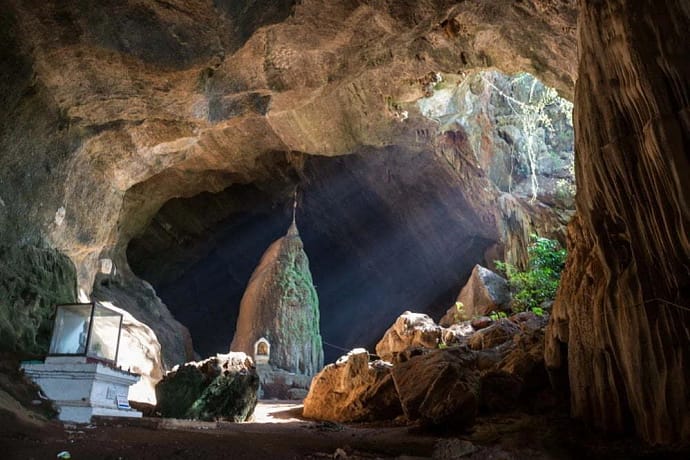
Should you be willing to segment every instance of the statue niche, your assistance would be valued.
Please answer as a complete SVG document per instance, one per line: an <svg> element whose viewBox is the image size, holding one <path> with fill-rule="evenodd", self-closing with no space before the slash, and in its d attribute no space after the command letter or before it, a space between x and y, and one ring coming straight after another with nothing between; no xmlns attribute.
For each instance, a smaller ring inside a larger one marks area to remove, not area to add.
<svg viewBox="0 0 690 460"><path fill-rule="evenodd" d="M270 343L263 337L262 337L256 341L254 345L254 359L256 364L268 364L269 359L270 355Z"/></svg>

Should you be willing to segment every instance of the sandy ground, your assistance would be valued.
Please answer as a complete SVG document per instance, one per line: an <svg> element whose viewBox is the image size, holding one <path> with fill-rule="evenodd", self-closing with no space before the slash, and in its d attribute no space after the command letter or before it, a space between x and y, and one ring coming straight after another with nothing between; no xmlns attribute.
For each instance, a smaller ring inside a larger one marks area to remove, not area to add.
<svg viewBox="0 0 690 460"><path fill-rule="evenodd" d="M63 424L56 422L40 425L30 424L8 417L0 417L0 450L2 459L55 459L59 451L69 451L73 459L345 459L395 458L402 460L436 459L440 460L519 459L650 459L654 458L689 459L688 451L661 451L641 446L628 439L602 439L584 431L567 418L508 414L490 418L482 418L470 433L455 433L450 426L443 432L430 433L414 427L397 426L393 424L363 425L345 425L301 419L301 406L290 402L263 401L257 406L254 422L240 424L152 418L137 419L102 419L88 425Z"/></svg>
<svg viewBox="0 0 690 460"><path fill-rule="evenodd" d="M205 422L170 419L103 419L88 425L61 424L54 422L40 428L14 423L10 420L1 420L0 443L3 459L43 459L56 458L57 453L68 450L74 459L225 459L276 459L331 458L336 454L367 458L394 458L403 455L430 458L436 439L430 436L414 436L404 440L405 427L348 427L338 424L309 421L300 418L301 406L291 402L261 402L257 407L254 422L237 424L226 422Z"/></svg>

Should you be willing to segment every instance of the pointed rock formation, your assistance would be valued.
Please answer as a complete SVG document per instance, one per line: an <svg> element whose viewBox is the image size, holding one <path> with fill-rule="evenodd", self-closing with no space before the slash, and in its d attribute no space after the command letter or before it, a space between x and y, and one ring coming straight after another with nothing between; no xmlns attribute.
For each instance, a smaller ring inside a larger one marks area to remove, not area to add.
<svg viewBox="0 0 690 460"><path fill-rule="evenodd" d="M234 338L231 345L231 350L245 352L253 357L255 344L261 338L265 338L270 344L269 364L274 367L298 374L313 376L323 367L323 351L320 333L318 299L309 268L309 262L296 226L294 220L286 235L273 243L266 251L251 277L242 299Z"/></svg>

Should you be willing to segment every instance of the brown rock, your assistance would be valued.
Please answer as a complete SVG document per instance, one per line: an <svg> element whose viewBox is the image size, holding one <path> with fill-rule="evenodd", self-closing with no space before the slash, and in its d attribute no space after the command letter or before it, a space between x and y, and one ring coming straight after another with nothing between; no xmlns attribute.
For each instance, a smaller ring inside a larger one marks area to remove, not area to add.
<svg viewBox="0 0 690 460"><path fill-rule="evenodd" d="M441 325L447 327L454 323L479 315L487 315L494 311L509 311L511 298L510 291L507 281L495 273L479 265L475 265L469 279L461 291L457 299L459 303L451 307L440 321Z"/></svg>
<svg viewBox="0 0 690 460"><path fill-rule="evenodd" d="M343 356L334 364L330 364L314 377L308 394L304 401L303 415L308 418L341 422L349 422L373 420L390 420L400 415L402 411L396 390L390 373L391 364L381 361L369 362L369 354L362 348L354 350Z"/></svg>
<svg viewBox="0 0 690 460"><path fill-rule="evenodd" d="M452 426L459 429L469 426L473 423L479 406L479 391L480 385L479 372L474 369L476 359L473 353L456 349L434 350L412 357L408 360L395 365L392 370L393 379L406 417L410 420L419 420L424 424Z"/></svg>
<svg viewBox="0 0 690 460"><path fill-rule="evenodd" d="M482 409L492 412L500 412L510 410L515 408L519 400L520 395L523 389L523 380L518 376L504 371L496 370L492 370L481 375L481 393L480 404Z"/></svg>
<svg viewBox="0 0 690 460"><path fill-rule="evenodd" d="M167 307L156 294L153 288L146 282L133 275L125 265L120 270L116 276L106 276L99 274L94 285L93 298L105 302L109 302L131 314L136 320L151 328L155 335L156 341L160 343L160 350L156 350L155 346L145 352L154 356L160 352L163 362L163 369L170 369L174 366L194 359L194 352L189 331L173 317Z"/></svg>
<svg viewBox="0 0 690 460"><path fill-rule="evenodd" d="M690 70L686 58L690 53L687 31L690 27L690 11L686 1L583 0L579 4L578 50L580 58L575 101L576 136L577 216L570 225L568 236L568 259L550 321L546 352L547 366L569 376L572 414L609 431L621 431L632 425L640 437L653 444L690 440L690 400L687 390L690 385L690 343L688 306L690 302L690 244L689 153L688 94L690 90Z"/></svg>
<svg viewBox="0 0 690 460"><path fill-rule="evenodd" d="M136 319L129 313L110 302L101 301L101 303L123 315L117 364L122 368L140 375L140 380L129 388L128 396L130 401L134 401L155 406L156 402L155 389L156 385L163 377L165 370L161 352L161 345L152 329Z"/></svg>
<svg viewBox="0 0 690 460"><path fill-rule="evenodd" d="M475 350L481 350L498 346L507 342L512 341L515 336L521 332L520 328L515 323L508 319L500 319L488 327L480 330L473 334L469 339L468 343L471 348Z"/></svg>
<svg viewBox="0 0 690 460"><path fill-rule="evenodd" d="M483 329L493 324L494 320L487 316L482 316L471 320L471 325L474 330L478 330Z"/></svg>
<svg viewBox="0 0 690 460"><path fill-rule="evenodd" d="M397 320L386 332L383 337L376 345L376 353L382 359L388 361L395 361L397 354L409 348L415 347L432 348L437 348L443 337L443 329L434 322L428 315L406 311Z"/></svg>

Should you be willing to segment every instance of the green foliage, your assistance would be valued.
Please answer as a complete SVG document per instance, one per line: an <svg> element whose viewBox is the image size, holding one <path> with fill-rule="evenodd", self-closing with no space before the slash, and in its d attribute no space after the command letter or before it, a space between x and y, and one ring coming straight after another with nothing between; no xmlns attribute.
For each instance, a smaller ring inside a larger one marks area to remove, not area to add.
<svg viewBox="0 0 690 460"><path fill-rule="evenodd" d="M508 317L506 313L501 311L494 311L488 316L494 321L496 321L500 319L504 319Z"/></svg>
<svg viewBox="0 0 690 460"><path fill-rule="evenodd" d="M496 267L507 276L513 297L512 311L520 311L531 310L538 315L543 315L544 311L540 306L545 300L554 300L560 280L560 276L565 264L566 252L560 245L558 241L532 235L532 241L528 249L529 259L529 267L527 271L521 271L510 264L496 261Z"/></svg>
<svg viewBox="0 0 690 460"><path fill-rule="evenodd" d="M455 304L456 311L454 312L454 316L455 322L458 322L464 320L465 318L464 304L460 301L456 301Z"/></svg>

